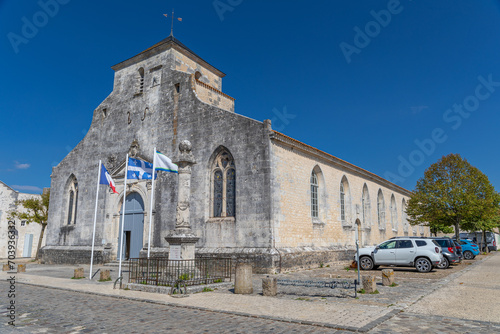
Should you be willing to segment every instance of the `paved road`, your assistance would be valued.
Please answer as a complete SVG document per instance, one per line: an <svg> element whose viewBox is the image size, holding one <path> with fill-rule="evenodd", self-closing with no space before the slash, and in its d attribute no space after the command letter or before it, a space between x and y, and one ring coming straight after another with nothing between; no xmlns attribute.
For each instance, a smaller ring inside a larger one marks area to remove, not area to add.
<svg viewBox="0 0 500 334"><path fill-rule="evenodd" d="M332 329L269 320L175 307L86 294L18 284L16 302L19 306L16 323L18 328L27 333L333 333ZM0 282L0 290L2 305L0 310L4 311L7 292L7 286L6 282ZM4 324L0 329L2 333L8 333Z"/></svg>
<svg viewBox="0 0 500 334"><path fill-rule="evenodd" d="M322 333L353 333L346 331L337 331L327 328L276 321L168 306L109 297L105 297L40 287L18 284L16 300L18 310L15 331L3 323L0 326L0 333L172 333ZM500 333L500 324L493 324L482 322L402 312L368 332L373 334L388 333ZM7 283L0 282L0 292L3 297L7 295ZM2 298L1 313L5 308L5 299Z"/></svg>

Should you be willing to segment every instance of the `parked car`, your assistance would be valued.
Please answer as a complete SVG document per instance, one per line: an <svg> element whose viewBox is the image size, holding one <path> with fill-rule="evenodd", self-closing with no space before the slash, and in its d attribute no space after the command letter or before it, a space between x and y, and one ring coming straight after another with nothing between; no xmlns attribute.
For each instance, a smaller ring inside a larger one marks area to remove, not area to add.
<svg viewBox="0 0 500 334"><path fill-rule="evenodd" d="M436 267L440 269L444 269L449 268L450 264L459 263L460 259L457 253L456 254L456 249L454 244L451 238L445 237L433 237L429 239L432 239L438 243L442 250L443 259L441 263Z"/></svg>
<svg viewBox="0 0 500 334"><path fill-rule="evenodd" d="M467 239L471 240L478 245L482 247L482 251L486 251L486 244L489 251L498 251L498 245L500 242L500 234L492 232L486 232L486 243L483 243L482 238L483 240L483 235L481 231L476 232L466 233L460 233L460 239Z"/></svg>
<svg viewBox="0 0 500 334"><path fill-rule="evenodd" d="M452 239L453 242L455 246L456 252L456 253L459 257L459 264L462 261L463 257L462 248L461 246L457 241Z"/></svg>
<svg viewBox="0 0 500 334"><path fill-rule="evenodd" d="M470 260L475 258L480 252L479 250L479 246L470 240L468 239L460 239L460 242L464 259Z"/></svg>
<svg viewBox="0 0 500 334"><path fill-rule="evenodd" d="M359 249L360 267L364 270L369 270L376 269L381 265L411 267L415 267L420 272L429 272L434 267L440 264L443 258L440 246L432 240L424 238L412 238L406 237L402 238L391 239L382 243L377 246L370 247L366 247ZM358 261L357 254L353 260Z"/></svg>

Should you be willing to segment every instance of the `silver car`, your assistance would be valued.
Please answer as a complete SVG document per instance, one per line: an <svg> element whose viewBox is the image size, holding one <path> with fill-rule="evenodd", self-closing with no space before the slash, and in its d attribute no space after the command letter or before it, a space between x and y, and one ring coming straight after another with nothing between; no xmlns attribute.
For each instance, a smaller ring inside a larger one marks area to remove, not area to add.
<svg viewBox="0 0 500 334"><path fill-rule="evenodd" d="M407 238L395 238L384 242L375 247L367 247L359 249L360 265L361 269L368 270L377 269L379 265L390 266L414 267L420 272L428 272L441 263L443 259L441 247L432 239L418 238ZM353 260L357 261L357 254Z"/></svg>

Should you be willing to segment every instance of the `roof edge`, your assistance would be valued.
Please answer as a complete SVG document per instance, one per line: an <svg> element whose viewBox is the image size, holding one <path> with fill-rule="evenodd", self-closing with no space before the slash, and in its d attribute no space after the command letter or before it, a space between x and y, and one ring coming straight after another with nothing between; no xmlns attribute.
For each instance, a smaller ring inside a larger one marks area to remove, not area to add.
<svg viewBox="0 0 500 334"><path fill-rule="evenodd" d="M306 144L284 134L272 129L271 138L272 139L279 141L297 148L303 151L314 154L320 157L343 167L353 172L360 174L378 182L388 185L390 189L391 188L407 195L407 196L411 196L412 192L409 190L395 184L375 174L364 169L316 148Z"/></svg>
<svg viewBox="0 0 500 334"><path fill-rule="evenodd" d="M152 46L136 55L112 66L111 68L115 71L120 70L133 64L140 60L145 59L157 54L170 48L174 48L181 53L211 70L215 73L222 78L227 75L209 63L199 56L178 40L172 36L170 36Z"/></svg>

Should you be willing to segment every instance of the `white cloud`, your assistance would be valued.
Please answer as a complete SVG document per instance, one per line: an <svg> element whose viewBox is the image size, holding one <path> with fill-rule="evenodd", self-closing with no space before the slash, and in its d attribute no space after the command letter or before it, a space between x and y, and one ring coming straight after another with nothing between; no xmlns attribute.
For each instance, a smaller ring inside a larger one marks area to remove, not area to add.
<svg viewBox="0 0 500 334"><path fill-rule="evenodd" d="M19 163L18 161L14 161L15 165L15 169L28 169L30 166L30 164L26 163Z"/></svg>
<svg viewBox="0 0 500 334"><path fill-rule="evenodd" d="M41 193L42 191L42 189L36 186L30 186L16 185L12 185L11 187L16 190L21 191L27 191Z"/></svg>

